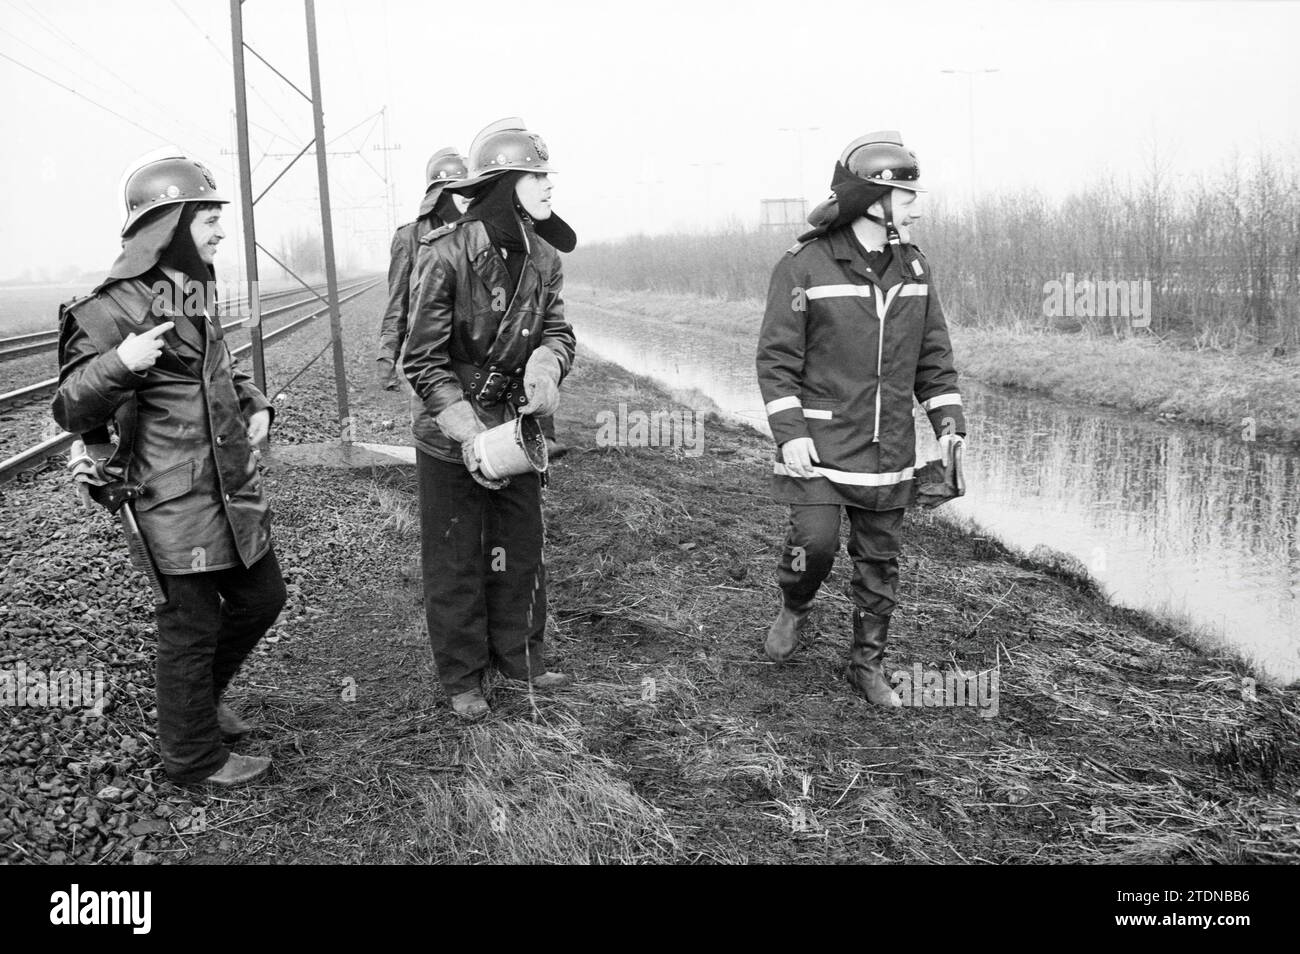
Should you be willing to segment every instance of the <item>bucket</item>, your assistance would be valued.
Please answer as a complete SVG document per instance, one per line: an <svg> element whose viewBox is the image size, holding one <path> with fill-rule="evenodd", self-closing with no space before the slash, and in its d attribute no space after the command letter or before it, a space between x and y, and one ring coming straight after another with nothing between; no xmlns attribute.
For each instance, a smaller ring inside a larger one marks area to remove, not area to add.
<svg viewBox="0 0 1300 954"><path fill-rule="evenodd" d="M474 449L482 474L492 480L533 472L544 473L548 465L548 455L545 438L536 419L528 414L481 432L474 439Z"/></svg>

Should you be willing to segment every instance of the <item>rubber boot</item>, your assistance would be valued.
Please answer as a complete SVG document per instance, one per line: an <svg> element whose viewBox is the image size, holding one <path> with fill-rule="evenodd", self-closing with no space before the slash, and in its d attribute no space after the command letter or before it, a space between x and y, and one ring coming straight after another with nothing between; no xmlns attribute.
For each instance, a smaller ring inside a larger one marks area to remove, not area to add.
<svg viewBox="0 0 1300 954"><path fill-rule="evenodd" d="M884 672L883 665L889 622L889 617L878 616L862 609L855 609L853 616L853 641L848 672L849 682L874 705L893 708L902 706L902 700L892 688Z"/></svg>
<svg viewBox="0 0 1300 954"><path fill-rule="evenodd" d="M812 606L812 601L797 607L783 606L770 628L764 644L765 653L773 662L783 662L791 658L799 646L800 636Z"/></svg>

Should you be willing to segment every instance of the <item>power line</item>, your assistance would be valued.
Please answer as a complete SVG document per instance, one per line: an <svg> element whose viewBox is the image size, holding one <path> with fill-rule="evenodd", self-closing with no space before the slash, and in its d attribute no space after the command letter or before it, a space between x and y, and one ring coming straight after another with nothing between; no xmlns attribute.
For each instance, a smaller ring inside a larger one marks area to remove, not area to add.
<svg viewBox="0 0 1300 954"><path fill-rule="evenodd" d="M71 93L139 129L157 139L164 140L170 138L144 126L127 116L89 97L75 89L20 61L0 50L1 57Z"/></svg>
<svg viewBox="0 0 1300 954"><path fill-rule="evenodd" d="M365 117L343 132L338 134L328 141L326 145L332 145L342 138L347 136L367 121L373 120L377 121L382 115L380 111L377 111ZM373 122L371 130L367 132L367 138L373 130ZM363 139L362 145L365 144Z"/></svg>
<svg viewBox="0 0 1300 954"><path fill-rule="evenodd" d="M171 0L172 4L183 17L197 30L228 66L234 67L230 58L226 53L211 37L204 29L180 4L177 0ZM246 85L281 123L285 130L293 137L293 128L258 89L250 82L246 81ZM285 138L278 133L271 133L279 138ZM293 142L295 138L287 138L285 142ZM268 132L264 127L259 127Z"/></svg>
<svg viewBox="0 0 1300 954"><path fill-rule="evenodd" d="M166 117L167 123L179 129L185 127L209 142L220 146L221 142L196 124L174 116L165 105L139 91L110 67L74 40L46 16L33 8L28 9L17 5L13 0L7 0L8 5L16 11L27 16L59 42L69 45L81 54L80 59L95 66L121 84L129 93ZM37 54L61 66L66 65L52 55L38 48L10 31L0 28L0 32L4 32ZM110 97L120 95L95 82L82 71L80 78Z"/></svg>

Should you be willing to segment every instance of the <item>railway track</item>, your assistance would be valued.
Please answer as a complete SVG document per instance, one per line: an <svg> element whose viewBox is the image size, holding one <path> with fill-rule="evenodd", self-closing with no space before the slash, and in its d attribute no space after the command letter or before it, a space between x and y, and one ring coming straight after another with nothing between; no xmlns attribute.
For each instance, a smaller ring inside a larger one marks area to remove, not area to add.
<svg viewBox="0 0 1300 954"><path fill-rule="evenodd" d="M0 393L0 410L27 402L52 392L57 385L57 375L11 391ZM263 311L261 317L263 322L281 316L318 300L313 294L296 301ZM363 285L373 284L377 279L367 278L339 287L340 294L345 294ZM243 326L245 319L241 318L236 320L222 323L224 332L236 331ZM56 337L53 343L44 347L45 351L57 345L57 331L43 334L52 334ZM269 337L269 332L264 334L264 340Z"/></svg>
<svg viewBox="0 0 1300 954"><path fill-rule="evenodd" d="M75 439L74 435L65 432L44 439L0 461L0 484L25 471L40 466L51 457L65 452ZM55 377L0 395L0 409L30 400L53 391L58 384ZM292 333L328 312L329 306L325 304L272 330L265 330L262 337L265 346ZM340 288L340 305L367 292L384 280L378 277L363 279ZM317 300L314 295L301 300L261 312L263 321L297 309ZM232 356L237 357L250 351L253 346L250 342L231 349ZM222 325L227 332L238 328L244 323L242 319Z"/></svg>
<svg viewBox="0 0 1300 954"><path fill-rule="evenodd" d="M33 332L0 338L0 362L55 349L58 343L59 329ZM291 288L259 296L262 303L272 302L289 296L302 294L304 290L300 288ZM242 296L222 303L222 316L229 315L231 310L247 303L247 298ZM264 319L279 313L284 309L271 309L262 312ZM233 322L222 326L228 329L237 326L243 322ZM297 304L302 304L313 299L309 296ZM323 287L318 287L317 291L323 291ZM340 287L341 292L347 289ZM347 287L355 287L355 283Z"/></svg>

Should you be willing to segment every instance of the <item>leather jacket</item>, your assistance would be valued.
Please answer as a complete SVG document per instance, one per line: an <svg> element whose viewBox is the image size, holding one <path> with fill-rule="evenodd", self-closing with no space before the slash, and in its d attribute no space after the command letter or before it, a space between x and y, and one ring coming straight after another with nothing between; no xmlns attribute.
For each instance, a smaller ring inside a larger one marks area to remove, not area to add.
<svg viewBox="0 0 1300 954"><path fill-rule="evenodd" d="M427 217L398 226L391 243L388 288L389 296L381 319L378 358L392 361L395 365L400 358L408 331L409 303L415 261L420 247L419 240L433 230L432 223Z"/></svg>
<svg viewBox="0 0 1300 954"><path fill-rule="evenodd" d="M53 417L65 430L80 434L112 423L120 440L107 469L120 471L135 497L133 505L139 525L159 572L175 575L254 565L270 548L270 511L245 422L260 409L274 410L247 373L235 367L218 321L205 320L206 343L194 321L173 311L169 296L143 277L113 282L62 310L59 384L53 403ZM163 336L164 347L156 363L144 372L132 372L104 341L142 333L169 320L176 326Z"/></svg>
<svg viewBox="0 0 1300 954"><path fill-rule="evenodd" d="M447 224L421 239L412 304L412 317L402 367L415 392L412 399L413 433L417 447L438 459L461 462L461 447L441 432L434 420L448 405L468 399L483 423L490 428L517 416L517 408L528 402L521 383L525 366L534 349L547 346L557 354L562 380L571 368L576 354L575 334L565 318L559 253L526 224L527 255L513 296L507 266L480 221ZM494 402L477 396L492 374L499 375L501 397Z"/></svg>

